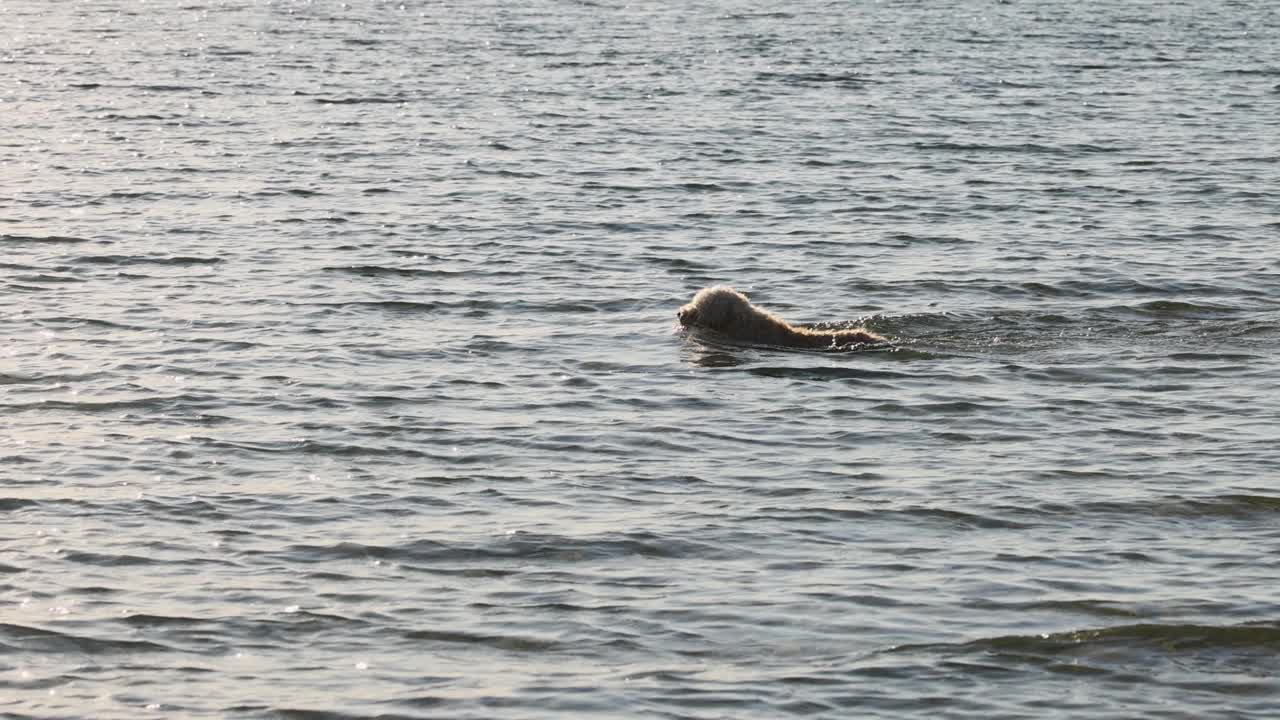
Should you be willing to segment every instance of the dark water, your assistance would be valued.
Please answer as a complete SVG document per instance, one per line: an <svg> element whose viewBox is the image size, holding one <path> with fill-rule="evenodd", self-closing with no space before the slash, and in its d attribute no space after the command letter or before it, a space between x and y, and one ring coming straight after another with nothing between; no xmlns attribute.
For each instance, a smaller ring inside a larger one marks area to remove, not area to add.
<svg viewBox="0 0 1280 720"><path fill-rule="evenodd" d="M1269 2L735 2L30 2L3 2L0 187L0 711L5 717L518 718L1269 718L1280 701L1280 253L1280 8ZM674 333L674 310L700 287L724 281L793 321L861 321L895 339L897 350L840 355L733 346Z"/></svg>

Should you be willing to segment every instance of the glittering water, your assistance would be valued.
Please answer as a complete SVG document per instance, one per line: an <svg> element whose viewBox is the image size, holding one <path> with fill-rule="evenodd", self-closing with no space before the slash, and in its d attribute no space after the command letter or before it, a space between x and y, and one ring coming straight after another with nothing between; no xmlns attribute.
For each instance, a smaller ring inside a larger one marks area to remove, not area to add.
<svg viewBox="0 0 1280 720"><path fill-rule="evenodd" d="M0 710L10 717L1270 718L1280 698L1280 368L1280 9L1268 2L905 3L587 2L6 2L0 44L0 412ZM793 322L861 322L895 340L895 350L835 355L738 346L674 332L675 309L703 285L729 282Z"/></svg>

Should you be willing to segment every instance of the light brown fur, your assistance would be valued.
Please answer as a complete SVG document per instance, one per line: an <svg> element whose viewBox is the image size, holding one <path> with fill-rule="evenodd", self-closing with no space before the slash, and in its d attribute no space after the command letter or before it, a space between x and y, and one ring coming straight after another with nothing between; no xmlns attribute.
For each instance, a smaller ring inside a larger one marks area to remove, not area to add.
<svg viewBox="0 0 1280 720"><path fill-rule="evenodd" d="M735 340L753 343L808 349L836 348L857 344L885 343L885 339L863 328L824 331L794 326L767 311L752 304L745 295L727 286L714 286L699 291L689 303L680 308L677 314L679 321L685 328L713 330Z"/></svg>

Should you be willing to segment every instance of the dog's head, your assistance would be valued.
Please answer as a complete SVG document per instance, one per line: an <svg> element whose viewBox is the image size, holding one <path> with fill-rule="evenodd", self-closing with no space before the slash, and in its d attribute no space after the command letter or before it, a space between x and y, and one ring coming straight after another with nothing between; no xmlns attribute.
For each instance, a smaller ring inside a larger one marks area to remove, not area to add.
<svg viewBox="0 0 1280 720"><path fill-rule="evenodd" d="M726 286L717 286L700 290L690 302L679 309L677 315L679 322L686 328L698 327L721 331L733 326L743 316L750 313L751 305L746 296Z"/></svg>

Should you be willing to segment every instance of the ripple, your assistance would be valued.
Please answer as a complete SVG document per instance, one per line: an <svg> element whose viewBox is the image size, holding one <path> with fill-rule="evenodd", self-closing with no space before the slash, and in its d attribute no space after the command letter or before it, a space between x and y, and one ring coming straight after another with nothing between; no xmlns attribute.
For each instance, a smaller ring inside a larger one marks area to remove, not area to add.
<svg viewBox="0 0 1280 720"><path fill-rule="evenodd" d="M550 561L583 562L616 557L644 557L675 558L692 556L728 557L737 553L705 543L641 532L614 537L581 538L531 533L518 533L490 543L475 545L454 545L422 540L399 546L375 546L347 543L324 547L304 545L291 547L288 552L296 561L322 562L332 558L377 558L412 564L488 562L502 560L543 558Z"/></svg>
<svg viewBox="0 0 1280 720"><path fill-rule="evenodd" d="M115 265L122 266L145 265L178 266L211 265L222 263L224 259L216 257L182 256L111 255L86 255L68 259L74 263L96 265Z"/></svg>
<svg viewBox="0 0 1280 720"><path fill-rule="evenodd" d="M0 242L19 244L76 244L90 242L89 240L82 238L69 236L47 235L30 235L0 234Z"/></svg>
<svg viewBox="0 0 1280 720"><path fill-rule="evenodd" d="M1245 662L1257 662L1257 653L1268 659L1280 644L1280 629L1269 623L1251 623L1233 626L1178 624L1142 624L1079 630L1030 636L1014 635L980 639L955 645L899 646L890 653L937 652L944 655L973 653L986 654L1020 663L1056 663L1062 657L1088 659L1107 665L1150 662L1152 655L1168 658L1190 655L1215 656L1214 662L1230 659ZM1238 690L1228 683L1222 690L1229 693Z"/></svg>
<svg viewBox="0 0 1280 720"><path fill-rule="evenodd" d="M67 653L81 654L89 657L171 652L175 649L152 641L98 638L9 623L0 623L0 646L4 646L8 652L20 651L30 653L59 655Z"/></svg>

